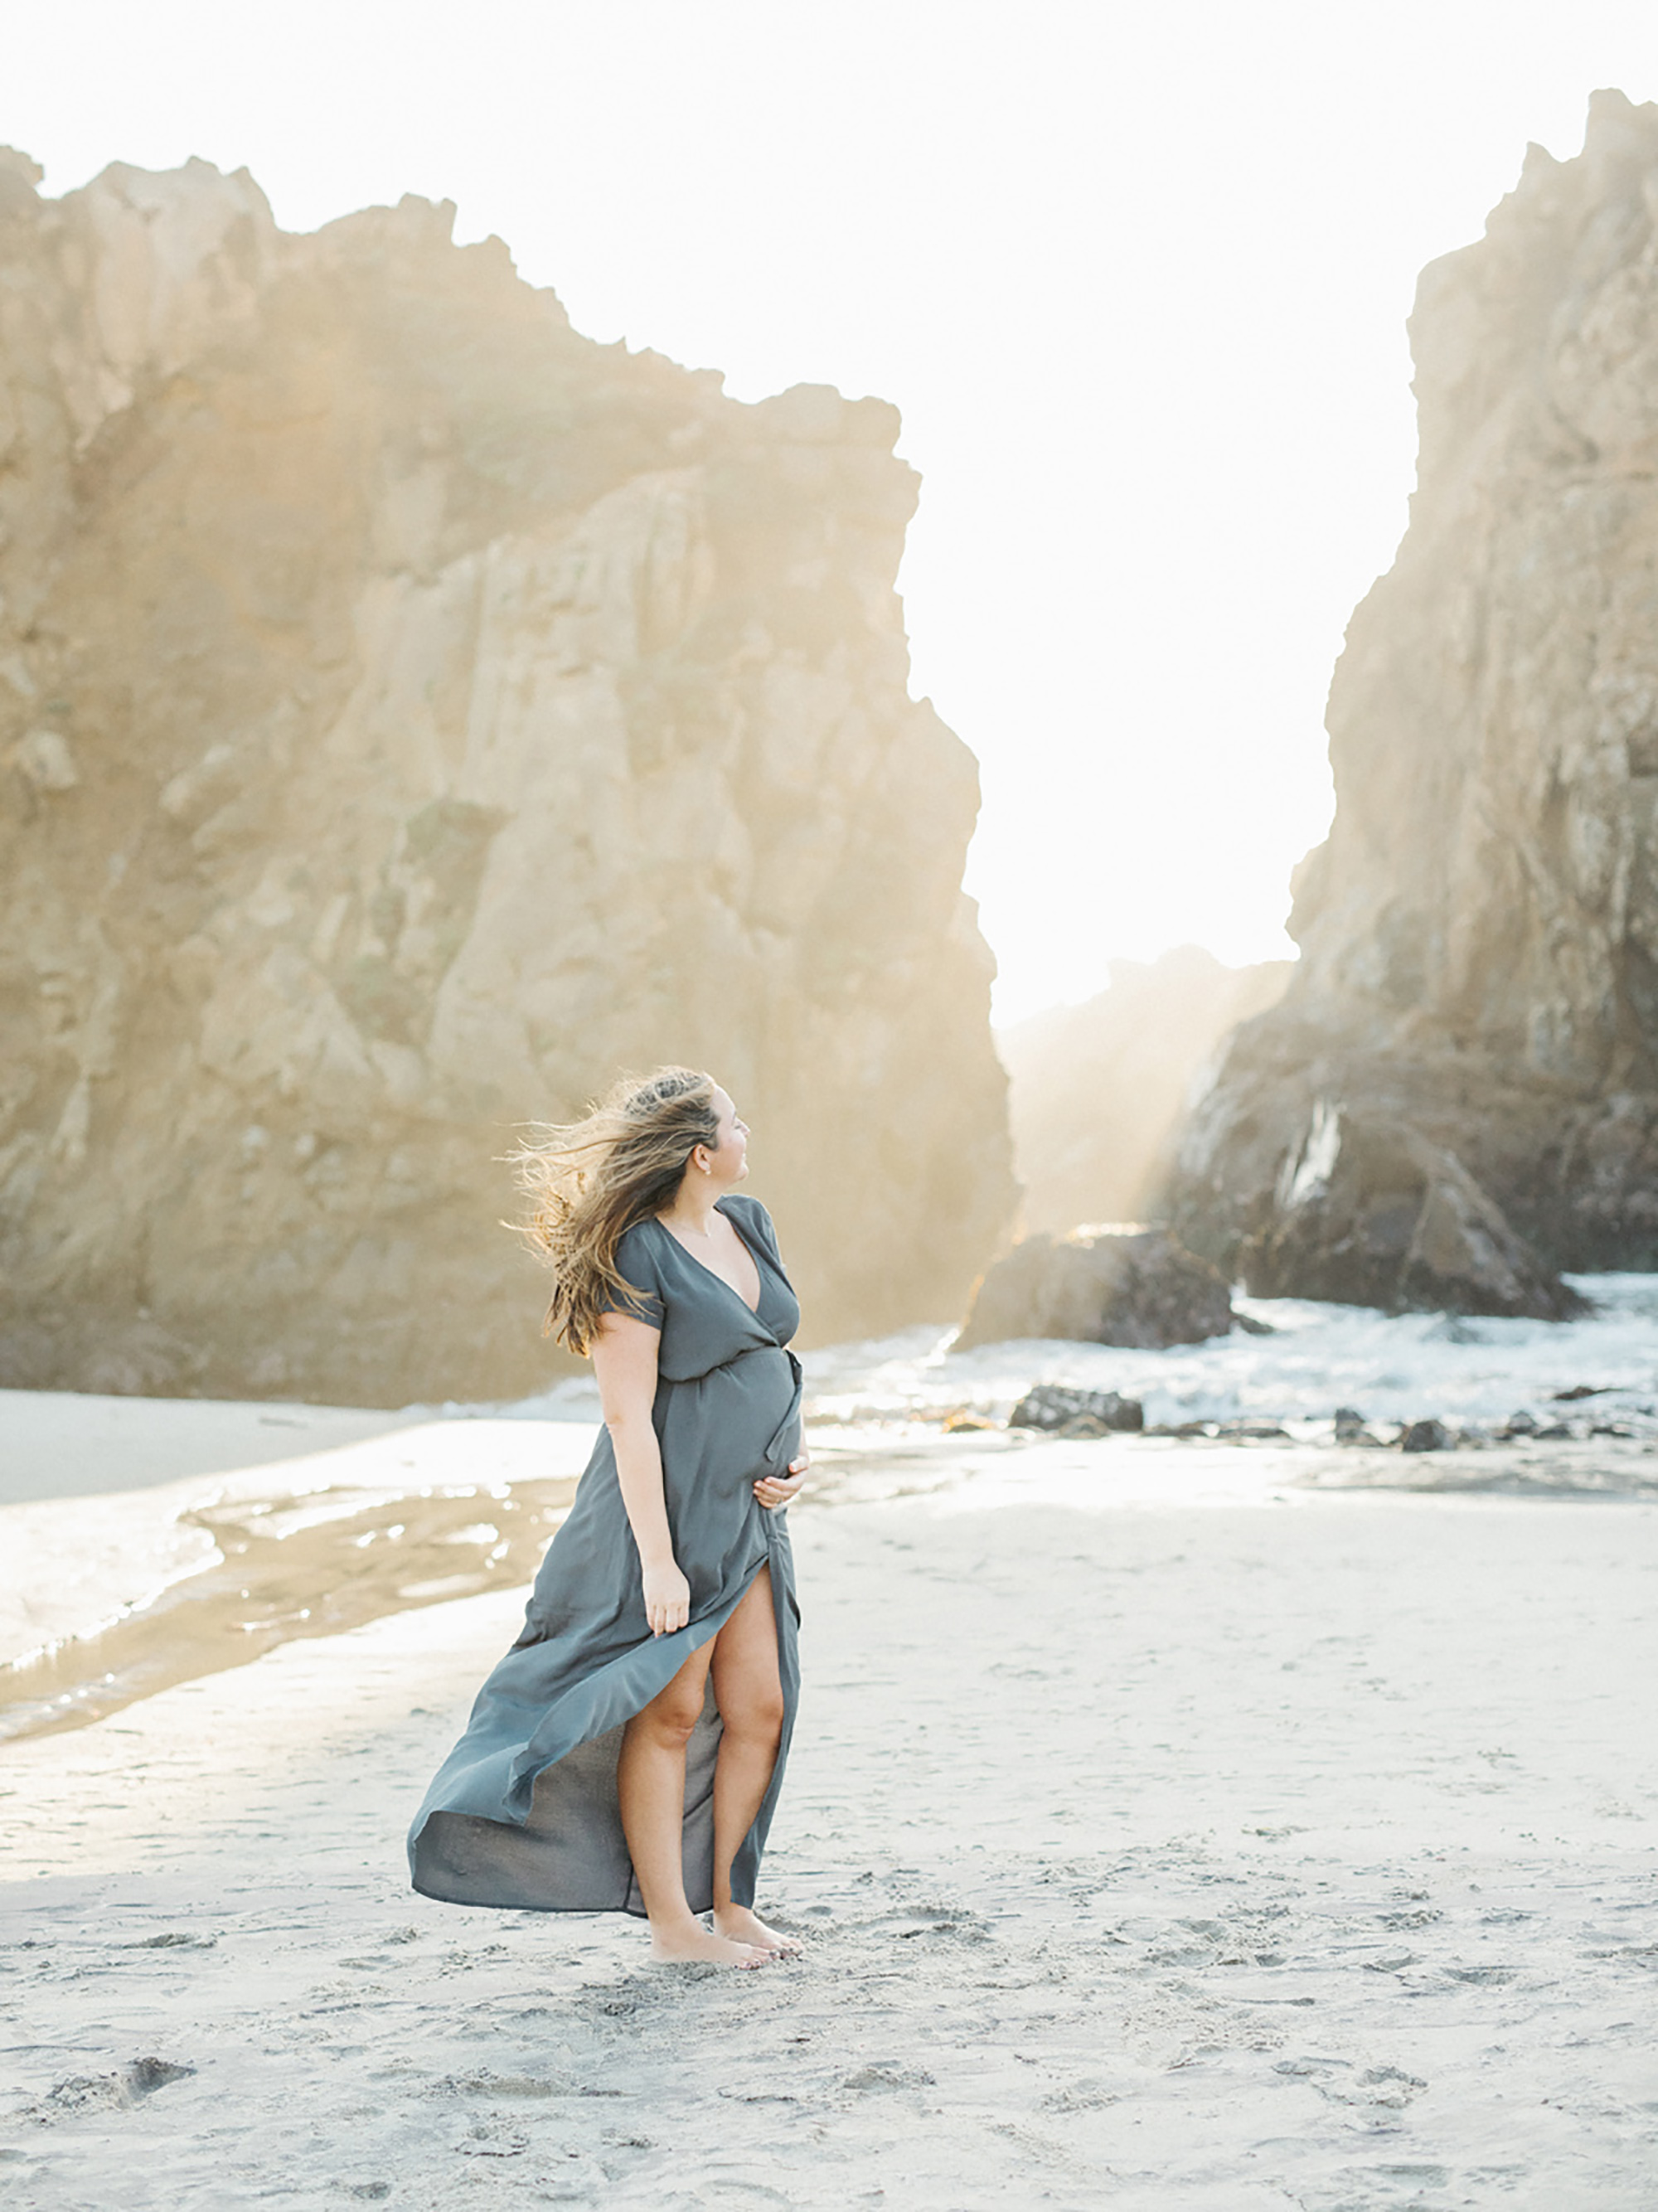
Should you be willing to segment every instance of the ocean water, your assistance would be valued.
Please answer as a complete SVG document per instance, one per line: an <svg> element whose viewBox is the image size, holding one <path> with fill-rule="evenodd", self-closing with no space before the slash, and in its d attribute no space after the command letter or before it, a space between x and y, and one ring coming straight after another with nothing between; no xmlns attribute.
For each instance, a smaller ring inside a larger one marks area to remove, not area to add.
<svg viewBox="0 0 1658 2212"><path fill-rule="evenodd" d="M1019 1395L1039 1381L1118 1392L1141 1400L1148 1425L1248 1419L1327 1425L1339 1406L1385 1425L1436 1417L1451 1425L1498 1425L1521 1410L1541 1420L1619 1419L1641 1425L1658 1408L1658 1274L1620 1274L1570 1279L1594 1309L1582 1320L1564 1323L1420 1314L1389 1316L1373 1310L1303 1301L1237 1298L1237 1309L1268 1333L1236 1333L1200 1344L1152 1352L1053 1340L1017 1341L954 1353L954 1328L918 1326L883 1339L833 1346L804 1353L809 1419L861 1425L934 1420L956 1409L1004 1421ZM597 1420L598 1390L585 1376L520 1403L487 1409L515 1419ZM1562 1407L1557 1394L1582 1387L1606 1395ZM481 1409L446 1406L451 1417Z"/></svg>
<svg viewBox="0 0 1658 2212"><path fill-rule="evenodd" d="M1410 1315L1295 1301L1238 1301L1256 1330L1156 1352L1042 1340L952 1352L953 1328L919 1326L879 1340L822 1347L803 1355L817 1502L867 1501L927 1491L946 1505L1058 1501L1095 1507L1261 1505L1357 1490L1634 1500L1658 1499L1658 1274L1576 1279L1593 1310L1568 1324ZM568 1504L600 1408L586 1376L513 1405L446 1405L356 1419L380 1431L351 1440L272 1462L267 1408L220 1408L260 1427L210 1468L201 1456L210 1408L83 1400L85 1442L103 1437L95 1466L111 1465L106 1432L125 1419L147 1437L143 1469L124 1462L107 1496L61 1496L62 1473L0 1510L0 1738L80 1725L173 1682L244 1662L288 1638L341 1632L380 1614L526 1582ZM1115 1391L1141 1401L1147 1425L1186 1435L1040 1439L1005 1425L1016 1400L1042 1382ZM1394 1448L1403 1425L1430 1417L1446 1425L1455 1449L1411 1456ZM1363 1415L1371 1440L1358 1449L1338 1447L1332 1422L1338 1407ZM174 1480L162 1445L174 1414L182 1457ZM1502 1433L1517 1413L1531 1416L1521 1437Z"/></svg>

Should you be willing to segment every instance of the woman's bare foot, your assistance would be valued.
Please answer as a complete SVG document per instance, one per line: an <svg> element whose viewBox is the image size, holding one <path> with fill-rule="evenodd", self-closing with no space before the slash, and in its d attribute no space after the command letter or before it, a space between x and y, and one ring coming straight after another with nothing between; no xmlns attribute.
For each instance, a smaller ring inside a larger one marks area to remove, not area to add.
<svg viewBox="0 0 1658 2212"><path fill-rule="evenodd" d="M698 1963L748 1970L768 1964L774 1955L768 1945L727 1937L720 1932L710 1933L700 1922L689 1918L682 1925L653 1929L650 1955L653 1963Z"/></svg>
<svg viewBox="0 0 1658 2212"><path fill-rule="evenodd" d="M754 1947L772 1956L793 1958L803 1955L803 1948L797 1941L770 1928L760 1920L750 1909L734 1905L715 1908L712 1916L717 1934L737 1943Z"/></svg>

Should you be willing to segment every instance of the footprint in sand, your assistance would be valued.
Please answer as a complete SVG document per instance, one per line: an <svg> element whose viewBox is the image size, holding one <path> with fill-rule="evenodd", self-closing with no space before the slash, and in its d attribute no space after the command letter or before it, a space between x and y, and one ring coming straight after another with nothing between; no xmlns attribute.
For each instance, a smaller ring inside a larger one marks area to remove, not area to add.
<svg viewBox="0 0 1658 2212"><path fill-rule="evenodd" d="M72 2077L54 2086L43 2100L36 2115L44 2119L58 2118L101 2108L130 2109L167 2084L195 2075L196 2066L147 2056L134 2060L120 2070L102 2075Z"/></svg>
<svg viewBox="0 0 1658 2212"><path fill-rule="evenodd" d="M906 2068L889 2063L867 2064L842 2079L841 2087L861 2093L886 2092L933 2086L934 2077L924 2069Z"/></svg>

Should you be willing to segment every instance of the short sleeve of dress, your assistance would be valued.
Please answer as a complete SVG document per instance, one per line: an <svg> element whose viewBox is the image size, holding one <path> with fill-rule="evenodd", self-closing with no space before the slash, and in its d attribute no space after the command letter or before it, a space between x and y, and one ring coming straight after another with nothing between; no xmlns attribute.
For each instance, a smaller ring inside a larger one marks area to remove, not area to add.
<svg viewBox="0 0 1658 2212"><path fill-rule="evenodd" d="M601 1311L622 1313L660 1331L664 1323L665 1313L660 1279L642 1222L625 1231L616 1249L616 1267L624 1281L638 1294L631 1298L618 1293L608 1293L600 1298Z"/></svg>
<svg viewBox="0 0 1658 2212"><path fill-rule="evenodd" d="M756 1240L761 1243L772 1261L780 1268L781 1259L774 1227L768 1209L762 1201L745 1194L737 1194L734 1200L726 1203L740 1205L744 1218Z"/></svg>
<svg viewBox="0 0 1658 2212"><path fill-rule="evenodd" d="M752 1241L760 1245L774 1270L786 1283L788 1279L771 1216L762 1201L745 1194L737 1194L722 1202L734 1212L738 1212Z"/></svg>

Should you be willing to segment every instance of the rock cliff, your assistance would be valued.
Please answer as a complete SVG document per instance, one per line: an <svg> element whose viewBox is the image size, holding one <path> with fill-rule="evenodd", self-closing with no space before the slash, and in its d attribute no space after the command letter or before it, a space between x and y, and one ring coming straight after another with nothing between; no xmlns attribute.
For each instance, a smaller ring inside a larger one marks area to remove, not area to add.
<svg viewBox="0 0 1658 2212"><path fill-rule="evenodd" d="M1322 1279L1322 1295L1368 1295L1391 1281L1394 1301L1516 1311L1560 1310L1546 1270L1658 1267L1658 109L1597 94L1582 155L1562 164L1533 148L1517 189L1493 212L1484 240L1424 271L1411 325L1420 422L1418 487L1397 560L1355 614L1333 684L1328 720L1339 804L1331 836L1298 872L1291 923L1303 956L1284 1002L1238 1032L1216 1084L1187 1126L1166 1209L1187 1241L1284 1291ZM1393 1162L1397 1191L1363 1188L1363 1160ZM1412 1289L1410 1268L1430 1244L1440 1255ZM1355 1265L1329 1272L1333 1235ZM1333 1228L1324 1199L1347 1176Z"/></svg>
<svg viewBox="0 0 1658 2212"><path fill-rule="evenodd" d="M753 407L723 398L717 378L576 336L555 298L519 281L501 242L456 248L450 208L413 200L286 236L246 173L114 168L58 203L39 198L33 164L7 154L0 169L0 1381L15 1385L307 1396L377 1403L533 1389L553 1361L537 1334L543 1283L497 1224L513 1201L499 1157L523 1121L569 1115L618 1068L677 1059L711 1066L754 1124L755 1188L771 1201L818 1338L957 1311L1011 1210L1004 1090L987 1026L990 962L959 879L978 799L972 758L926 705L912 702L895 575L916 491L890 406L806 386Z"/></svg>

